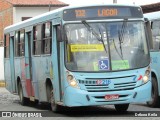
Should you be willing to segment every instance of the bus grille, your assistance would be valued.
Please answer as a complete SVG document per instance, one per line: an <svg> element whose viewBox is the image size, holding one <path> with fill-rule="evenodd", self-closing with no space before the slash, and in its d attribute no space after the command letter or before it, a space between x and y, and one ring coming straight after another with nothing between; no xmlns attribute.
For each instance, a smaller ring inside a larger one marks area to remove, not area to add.
<svg viewBox="0 0 160 120"><path fill-rule="evenodd" d="M136 86L136 82L126 82L118 83L114 83L112 89L108 87L110 86L104 85L98 85L96 84L96 80L79 80L80 87L81 85L83 86L84 84L84 87L83 88L89 92L105 92L114 91L129 90L133 90Z"/></svg>

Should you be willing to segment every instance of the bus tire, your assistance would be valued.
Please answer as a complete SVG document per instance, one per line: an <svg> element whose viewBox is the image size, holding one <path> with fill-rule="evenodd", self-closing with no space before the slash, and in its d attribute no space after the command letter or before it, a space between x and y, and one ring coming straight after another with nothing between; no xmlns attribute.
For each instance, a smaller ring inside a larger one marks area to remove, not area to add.
<svg viewBox="0 0 160 120"><path fill-rule="evenodd" d="M129 104L116 104L115 106L114 104L116 111L120 112L124 112L127 111L127 110L129 106Z"/></svg>
<svg viewBox="0 0 160 120"><path fill-rule="evenodd" d="M18 85L18 92L20 100L21 105L23 105L23 106L28 104L29 100L25 97L24 98L22 86L20 82Z"/></svg>
<svg viewBox="0 0 160 120"><path fill-rule="evenodd" d="M47 86L46 90L47 88L47 97L49 104L50 102L51 110L54 112L60 112L61 110L61 106L56 104L55 101L54 92L53 91L53 87L48 85Z"/></svg>
<svg viewBox="0 0 160 120"><path fill-rule="evenodd" d="M154 77L152 77L152 83L151 96L151 100L147 102L147 105L150 107L158 107L159 105L159 99L158 86L157 79Z"/></svg>

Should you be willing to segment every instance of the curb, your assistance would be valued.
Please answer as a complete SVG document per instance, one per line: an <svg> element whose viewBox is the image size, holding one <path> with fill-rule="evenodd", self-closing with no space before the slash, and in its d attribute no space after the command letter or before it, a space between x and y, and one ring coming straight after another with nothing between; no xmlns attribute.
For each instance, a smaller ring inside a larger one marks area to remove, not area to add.
<svg viewBox="0 0 160 120"><path fill-rule="evenodd" d="M5 81L0 81L0 87L5 87L6 86Z"/></svg>

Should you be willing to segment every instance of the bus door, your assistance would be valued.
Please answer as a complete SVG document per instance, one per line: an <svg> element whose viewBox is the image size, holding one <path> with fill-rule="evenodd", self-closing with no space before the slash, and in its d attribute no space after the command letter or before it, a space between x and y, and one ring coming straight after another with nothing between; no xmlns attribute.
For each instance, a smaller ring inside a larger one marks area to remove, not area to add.
<svg viewBox="0 0 160 120"><path fill-rule="evenodd" d="M14 38L15 32L11 32L13 33L10 33L10 63L11 77L11 84L12 88L11 89L13 90L11 90L14 94L16 91L16 85L15 80L16 82L15 78L15 74L14 65L14 48L15 50L14 46L15 48L14 42Z"/></svg>
<svg viewBox="0 0 160 120"><path fill-rule="evenodd" d="M32 67L31 52L31 33L33 32L29 31L26 30L25 37L26 38L25 41L25 52L26 50L25 55L25 66L26 80L25 84L26 90L27 93L29 98L30 98L31 101L34 101L35 99L33 84L32 77Z"/></svg>
<svg viewBox="0 0 160 120"><path fill-rule="evenodd" d="M56 34L57 48L57 54L58 62L58 66L59 70L58 68L59 74L59 85L60 97L60 101L62 101L63 97L62 99L63 91L63 86L62 82L64 73L63 72L62 66L65 66L63 65L64 61L63 63L64 57L63 58L64 54L63 56L64 53L63 50L64 52L63 45L64 47L63 42L61 42L57 39L61 39L59 37L61 36L61 32L60 31L61 27L62 26L58 25L56 27Z"/></svg>
<svg viewBox="0 0 160 120"><path fill-rule="evenodd" d="M58 19L54 19L52 22L52 37L53 35L52 40L52 63L54 67L53 68L54 79L56 79L52 81L54 82L53 84L53 89L57 91L54 93L55 99L55 101L59 101L58 102L62 101L62 93L63 95L62 90L63 92L62 87L61 80L62 80L61 78L63 74L62 74L61 70L62 72L61 66L63 65L61 65L63 58L61 58L61 54L62 56L61 51L63 49L60 49L60 42L57 41L57 27L58 29L60 19L56 18Z"/></svg>

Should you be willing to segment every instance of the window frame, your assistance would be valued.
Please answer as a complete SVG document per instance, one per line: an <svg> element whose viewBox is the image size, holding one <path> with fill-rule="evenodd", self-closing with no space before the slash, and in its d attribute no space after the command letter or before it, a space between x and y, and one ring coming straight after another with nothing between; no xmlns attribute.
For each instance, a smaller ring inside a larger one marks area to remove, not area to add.
<svg viewBox="0 0 160 120"><path fill-rule="evenodd" d="M4 48L4 58L10 58L10 34L5 34ZM8 37L8 44L7 41L7 35Z"/></svg>
<svg viewBox="0 0 160 120"><path fill-rule="evenodd" d="M160 25L158 23L160 23L160 20L154 20L154 21L152 21L152 39L153 39L153 50L159 51L160 50L160 40L159 39L160 39L160 34L158 34L158 31L160 31ZM158 30L158 31L155 31L155 30ZM156 25L155 25L156 24ZM158 25L158 26L157 25ZM155 27L156 26L156 27ZM158 28L158 29L157 29Z"/></svg>
<svg viewBox="0 0 160 120"><path fill-rule="evenodd" d="M43 23L42 28L42 54L51 54L52 52L52 22L50 21ZM50 31L49 36L46 36L46 29L47 29L46 25L49 24L49 33Z"/></svg>
<svg viewBox="0 0 160 120"><path fill-rule="evenodd" d="M41 55L42 51L41 49L42 39L42 24L38 24L34 26L33 27L33 42L32 40L33 44L32 51L33 55ZM40 27L40 29L37 28ZM38 34L39 33L41 34ZM39 42L41 43L38 43Z"/></svg>
<svg viewBox="0 0 160 120"><path fill-rule="evenodd" d="M18 55L19 57L23 57L25 54L25 31L26 30L22 29L20 31L19 29L19 34L18 47L19 50ZM21 37L21 32L23 35L23 40Z"/></svg>
<svg viewBox="0 0 160 120"><path fill-rule="evenodd" d="M15 34L15 57L19 57L20 55L20 45L19 47L20 39L20 31L16 31ZM17 36L16 37L16 35L17 35Z"/></svg>

